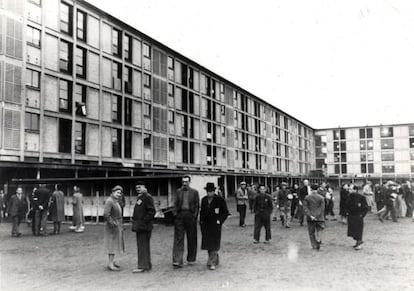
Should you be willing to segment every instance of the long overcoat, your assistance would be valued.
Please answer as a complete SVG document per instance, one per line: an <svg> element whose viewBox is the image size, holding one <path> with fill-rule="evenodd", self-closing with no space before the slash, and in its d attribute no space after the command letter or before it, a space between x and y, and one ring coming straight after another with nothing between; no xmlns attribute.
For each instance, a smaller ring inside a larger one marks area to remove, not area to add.
<svg viewBox="0 0 414 291"><path fill-rule="evenodd" d="M365 196L358 193L351 193L348 197L347 202L348 224L348 230L347 235L357 240L362 240L363 228L364 225L363 220L368 211L368 205Z"/></svg>
<svg viewBox="0 0 414 291"><path fill-rule="evenodd" d="M117 201L111 196L105 201L104 210L105 225L104 230L104 242L105 248L108 254L123 253L125 249L124 246L123 225L122 222L122 211L121 207Z"/></svg>
<svg viewBox="0 0 414 291"><path fill-rule="evenodd" d="M59 190L53 192L51 199L50 210L49 208L50 214L50 220L56 222L60 222L65 220L64 210L64 206L65 200L63 192Z"/></svg>
<svg viewBox="0 0 414 291"><path fill-rule="evenodd" d="M83 194L79 192L75 192L73 195L73 201L72 199L73 209L73 224L76 225L81 225L85 223L85 220L83 210L83 204L82 206L83 200Z"/></svg>
<svg viewBox="0 0 414 291"><path fill-rule="evenodd" d="M201 249L205 250L216 251L220 250L221 234L222 226L223 222L228 218L229 212L225 200L217 195L214 195L210 203L209 203L207 195L201 200L200 223L202 236L202 240Z"/></svg>
<svg viewBox="0 0 414 291"><path fill-rule="evenodd" d="M342 188L340 191L340 215L342 216L346 216L347 214L347 199L349 195L349 191L347 190Z"/></svg>

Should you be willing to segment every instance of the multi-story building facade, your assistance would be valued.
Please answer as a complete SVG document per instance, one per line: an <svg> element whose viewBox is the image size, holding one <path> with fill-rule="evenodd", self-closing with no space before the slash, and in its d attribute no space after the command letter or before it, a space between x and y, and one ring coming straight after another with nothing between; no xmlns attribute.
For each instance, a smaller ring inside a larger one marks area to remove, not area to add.
<svg viewBox="0 0 414 291"><path fill-rule="evenodd" d="M307 176L315 166L314 146L314 130L309 126L128 25L84 1L56 0L0 0L0 110L0 164L2 184L11 185L43 181L49 183L60 181L67 184L80 183L84 193L94 195L98 191L107 195L109 188L115 183L122 183L132 195L131 184L139 177L151 175L147 180L152 182L154 194L170 196L179 182L175 175L189 173L200 189L208 179L223 185L225 192L231 192L241 179L272 185L281 179L297 179Z"/></svg>
<svg viewBox="0 0 414 291"><path fill-rule="evenodd" d="M343 180L370 179L380 183L384 179L393 179L402 180L411 179L414 174L414 124L400 124L396 125L383 125L358 127L319 129L315 131L315 135L316 169L324 171L326 176L336 178L340 178Z"/></svg>

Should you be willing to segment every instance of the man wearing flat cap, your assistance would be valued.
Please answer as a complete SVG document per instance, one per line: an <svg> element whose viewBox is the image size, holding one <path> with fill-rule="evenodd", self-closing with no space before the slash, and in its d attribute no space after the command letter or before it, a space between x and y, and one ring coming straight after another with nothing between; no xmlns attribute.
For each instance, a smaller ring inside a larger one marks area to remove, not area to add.
<svg viewBox="0 0 414 291"><path fill-rule="evenodd" d="M141 182L137 183L135 188L138 195L136 204L135 205L132 218L132 231L136 232L137 245L138 255L138 268L133 270L133 273L139 273L151 270L152 268L150 250L150 240L153 227L153 221L155 213L155 209L154 202L152 196L148 192L145 185Z"/></svg>
<svg viewBox="0 0 414 291"><path fill-rule="evenodd" d="M290 213L291 215L291 207L293 196L290 191L291 190L287 189L288 184L286 182L282 182L281 185L281 189L278 193L278 199L277 199L280 212L281 216L282 226L284 226L287 228L291 227L290 226L290 222L291 218Z"/></svg>
<svg viewBox="0 0 414 291"><path fill-rule="evenodd" d="M179 268L183 267L184 243L184 236L187 235L187 261L189 265L193 265L196 261L197 249L197 219L199 212L199 206L200 204L198 191L190 187L191 180L190 176L184 176L182 179L182 187L177 190L174 198L173 213L175 217L174 242L173 247L173 268Z"/></svg>
<svg viewBox="0 0 414 291"><path fill-rule="evenodd" d="M242 227L246 227L245 222L246 212L248 201L248 194L247 185L245 181L242 181L239 188L237 189L236 194L237 208L237 212L239 212L239 226Z"/></svg>
<svg viewBox="0 0 414 291"><path fill-rule="evenodd" d="M220 248L222 225L229 215L228 209L224 199L216 194L214 183L207 183L205 189L207 194L201 201L200 220L200 224L202 236L202 240L201 249L208 251L208 259L207 266L210 270L214 270L219 263L219 257L218 252Z"/></svg>

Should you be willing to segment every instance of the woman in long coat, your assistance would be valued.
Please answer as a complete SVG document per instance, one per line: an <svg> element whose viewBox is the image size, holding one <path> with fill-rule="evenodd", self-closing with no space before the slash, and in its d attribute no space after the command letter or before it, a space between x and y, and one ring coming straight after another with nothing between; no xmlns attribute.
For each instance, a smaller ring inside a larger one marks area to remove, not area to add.
<svg viewBox="0 0 414 291"><path fill-rule="evenodd" d="M123 188L120 186L115 186L112 190L111 196L105 201L104 210L105 227L104 230L104 242L106 251L107 251L109 260L108 265L108 270L115 271L119 271L120 267L115 262L115 254L117 253L122 254L124 251L124 241L123 232L122 213L122 209L118 201L122 197Z"/></svg>
<svg viewBox="0 0 414 291"><path fill-rule="evenodd" d="M341 222L345 224L346 224L347 210L347 199L349 195L348 184L344 184L341 189L340 192L340 201L339 206L340 210L339 213L341 217Z"/></svg>
<svg viewBox="0 0 414 291"><path fill-rule="evenodd" d="M227 219L229 212L225 200L221 197L215 194L215 189L214 183L207 183L205 190L207 191L207 195L201 200L200 221L202 240L201 249L208 251L208 260L207 265L210 270L214 270L219 263L219 259L218 252L220 248L222 223Z"/></svg>
<svg viewBox="0 0 414 291"><path fill-rule="evenodd" d="M60 189L60 185L56 184L55 186L55 190L52 195L51 200L51 204L49 208L50 212L50 220L54 222L53 223L54 227L53 234L59 234L60 232L61 222L65 220L64 207L64 205L65 201L63 192Z"/></svg>
<svg viewBox="0 0 414 291"><path fill-rule="evenodd" d="M357 192L358 190L357 186L353 185L350 189L350 194L347 200L348 224L348 236L353 238L357 243L352 247L356 250L360 250L362 247L362 242L364 221L363 220L368 211L368 206L366 198L362 195Z"/></svg>
<svg viewBox="0 0 414 291"><path fill-rule="evenodd" d="M84 230L84 226L85 220L83 210L83 195L80 191L80 189L77 185L73 187L74 191L73 198L72 200L73 210L72 227L70 229L75 231L76 232L83 232Z"/></svg>

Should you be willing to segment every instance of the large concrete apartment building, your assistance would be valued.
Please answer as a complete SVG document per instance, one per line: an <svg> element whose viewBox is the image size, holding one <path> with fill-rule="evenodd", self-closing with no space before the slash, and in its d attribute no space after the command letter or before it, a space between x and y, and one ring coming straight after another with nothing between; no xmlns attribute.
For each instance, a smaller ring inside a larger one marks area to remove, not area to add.
<svg viewBox="0 0 414 291"><path fill-rule="evenodd" d="M414 124L397 124L393 125L385 125L339 128L321 129L315 130L316 168L325 174L328 178L339 179L345 182L370 179L377 183L381 183L388 179L404 181L410 179L414 176Z"/></svg>
<svg viewBox="0 0 414 291"><path fill-rule="evenodd" d="M27 193L39 180L51 184L59 182L69 187L78 183L86 196L107 195L114 184L120 182L131 196L134 181L144 178L150 185L151 192L165 205L180 182L180 175L191 174L195 187L201 190L207 180L221 185L226 193L232 192L241 180L264 183L271 186L282 180L293 182L308 177L315 166L314 130L309 126L229 81L85 1L57 0L2 0L0 4L0 157L1 183L8 193L19 183L25 185Z"/></svg>

